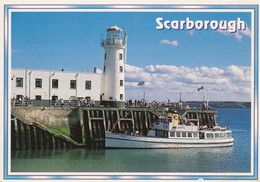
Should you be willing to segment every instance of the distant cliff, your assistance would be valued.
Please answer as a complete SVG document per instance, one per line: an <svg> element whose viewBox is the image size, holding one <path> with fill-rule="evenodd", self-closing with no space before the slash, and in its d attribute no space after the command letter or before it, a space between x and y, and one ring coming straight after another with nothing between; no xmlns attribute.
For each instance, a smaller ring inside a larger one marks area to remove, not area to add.
<svg viewBox="0 0 260 182"><path fill-rule="evenodd" d="M226 101L210 101L209 104L211 107L212 108L233 108L250 109L251 107L251 102L242 102ZM201 101L187 101L187 102L190 107L191 108L195 107L196 108L200 108L203 102Z"/></svg>

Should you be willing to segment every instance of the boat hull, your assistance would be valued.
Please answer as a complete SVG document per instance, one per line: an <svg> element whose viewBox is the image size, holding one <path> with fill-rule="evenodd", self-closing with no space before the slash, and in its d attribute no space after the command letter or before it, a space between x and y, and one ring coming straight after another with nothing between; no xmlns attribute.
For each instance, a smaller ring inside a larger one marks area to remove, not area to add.
<svg viewBox="0 0 260 182"><path fill-rule="evenodd" d="M139 149L167 149L188 148L196 148L217 147L224 147L233 146L234 140L233 138L208 139L186 139L182 138L178 139L174 138L160 138L141 136L135 136L120 134L115 134L110 132L106 132L106 139L105 144L106 148L118 148Z"/></svg>

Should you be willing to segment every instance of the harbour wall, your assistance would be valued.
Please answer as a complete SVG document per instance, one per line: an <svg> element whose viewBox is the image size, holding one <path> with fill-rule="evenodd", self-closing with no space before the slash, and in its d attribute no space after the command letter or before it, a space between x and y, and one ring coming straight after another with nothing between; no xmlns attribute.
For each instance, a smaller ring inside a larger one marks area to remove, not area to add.
<svg viewBox="0 0 260 182"><path fill-rule="evenodd" d="M152 128L152 123L158 119L159 113L147 108L126 108L82 107L77 108L63 107L15 107L17 106L11 108L11 134L12 148L13 150L34 149L44 149L49 148L49 149L69 147L85 147L90 149L93 148L105 148L105 131L112 129L115 132L133 132L137 131L142 132L145 134ZM55 133L54 128L64 128L69 130L69 134L65 135L60 133Z"/></svg>
<svg viewBox="0 0 260 182"><path fill-rule="evenodd" d="M62 128L63 127L69 127L69 123L75 123L79 121L79 119L77 109L68 107L34 107L36 106L30 107L24 107L20 106L22 107L12 107L12 110L15 110L19 112L26 120L31 122L36 121L48 127Z"/></svg>

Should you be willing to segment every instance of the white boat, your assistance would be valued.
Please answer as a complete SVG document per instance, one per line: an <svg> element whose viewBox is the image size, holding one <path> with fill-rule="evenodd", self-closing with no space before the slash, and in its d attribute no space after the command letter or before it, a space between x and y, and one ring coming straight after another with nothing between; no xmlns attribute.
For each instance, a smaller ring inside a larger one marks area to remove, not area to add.
<svg viewBox="0 0 260 182"><path fill-rule="evenodd" d="M234 140L232 136L232 131L229 130L228 127L220 127L215 123L209 127L196 125L193 123L190 124L186 121L181 123L179 120L178 115L171 117L159 117L158 122L153 123L151 131L150 129L145 137L141 133L129 134L124 134L122 133L118 134L107 131L105 134L105 144L106 148L117 148L140 149L169 149L188 148L219 147L224 147L233 146Z"/></svg>

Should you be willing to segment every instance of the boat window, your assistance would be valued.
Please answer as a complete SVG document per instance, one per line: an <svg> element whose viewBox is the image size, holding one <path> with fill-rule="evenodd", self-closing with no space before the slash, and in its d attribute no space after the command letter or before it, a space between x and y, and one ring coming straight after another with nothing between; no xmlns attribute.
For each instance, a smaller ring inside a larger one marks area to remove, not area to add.
<svg viewBox="0 0 260 182"><path fill-rule="evenodd" d="M213 138L213 133L207 133L206 136L207 134L207 138Z"/></svg>
<svg viewBox="0 0 260 182"><path fill-rule="evenodd" d="M168 132L166 131L164 131L164 138L168 138Z"/></svg>
<svg viewBox="0 0 260 182"><path fill-rule="evenodd" d="M186 133L184 132L182 132L182 137L186 137Z"/></svg>
<svg viewBox="0 0 260 182"><path fill-rule="evenodd" d="M160 138L168 138L168 132L166 131L161 130L157 130L157 137Z"/></svg>
<svg viewBox="0 0 260 182"><path fill-rule="evenodd" d="M176 135L178 137L180 137L180 132L177 132Z"/></svg>
<svg viewBox="0 0 260 182"><path fill-rule="evenodd" d="M198 133L193 133L193 137L196 138L198 137Z"/></svg>
<svg viewBox="0 0 260 182"><path fill-rule="evenodd" d="M192 137L192 133L188 133L188 137Z"/></svg>
<svg viewBox="0 0 260 182"><path fill-rule="evenodd" d="M231 132L228 132L227 135L228 138L231 138L232 136Z"/></svg>
<svg viewBox="0 0 260 182"><path fill-rule="evenodd" d="M215 138L219 138L220 136L220 134L218 133L213 134L215 135Z"/></svg>
<svg viewBox="0 0 260 182"><path fill-rule="evenodd" d="M164 137L164 131L158 130L157 133L157 137L162 138Z"/></svg>
<svg viewBox="0 0 260 182"><path fill-rule="evenodd" d="M204 132L201 132L199 136L200 139L204 139L205 137L205 136Z"/></svg>
<svg viewBox="0 0 260 182"><path fill-rule="evenodd" d="M220 133L221 138L225 138L226 137L226 133Z"/></svg>
<svg viewBox="0 0 260 182"><path fill-rule="evenodd" d="M170 137L175 137L175 132L170 132Z"/></svg>

